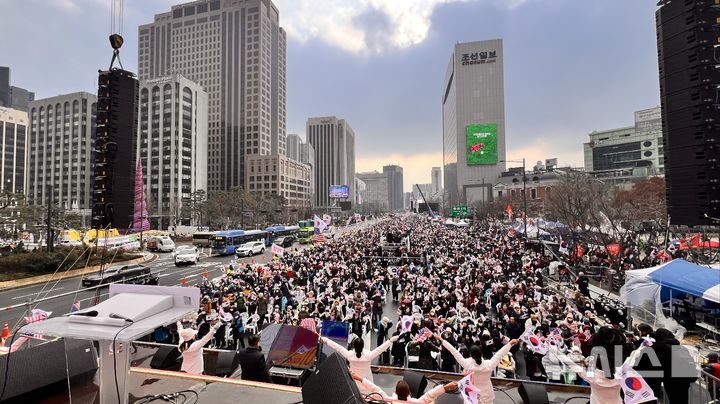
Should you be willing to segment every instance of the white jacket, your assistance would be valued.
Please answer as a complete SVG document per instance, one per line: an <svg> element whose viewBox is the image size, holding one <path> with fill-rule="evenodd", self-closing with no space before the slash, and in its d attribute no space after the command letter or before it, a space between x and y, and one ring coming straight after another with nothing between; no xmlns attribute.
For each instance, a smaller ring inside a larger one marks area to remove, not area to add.
<svg viewBox="0 0 720 404"><path fill-rule="evenodd" d="M215 333L221 324L219 323L209 329L211 330L202 338L192 343L182 354L183 361L182 362L181 371L191 374L198 375L203 373L204 368L203 351L203 347L213 338Z"/></svg>
<svg viewBox="0 0 720 404"><path fill-rule="evenodd" d="M457 349L444 339L441 344L451 353L458 363L466 373L474 372L474 384L480 390L479 399L479 404L489 404L493 403L495 396L490 378L493 372L498 365L504 355L510 352L512 345L509 343L504 346L489 360L483 360L481 364L477 364L473 358L464 358Z"/></svg>
<svg viewBox="0 0 720 404"><path fill-rule="evenodd" d="M350 362L349 369L372 382L373 378L371 370L371 364L373 360L379 356L392 345L392 341L388 340L378 347L371 351L364 349L359 359L354 350L352 351L346 349L342 346L327 338L322 337L322 341L341 355Z"/></svg>

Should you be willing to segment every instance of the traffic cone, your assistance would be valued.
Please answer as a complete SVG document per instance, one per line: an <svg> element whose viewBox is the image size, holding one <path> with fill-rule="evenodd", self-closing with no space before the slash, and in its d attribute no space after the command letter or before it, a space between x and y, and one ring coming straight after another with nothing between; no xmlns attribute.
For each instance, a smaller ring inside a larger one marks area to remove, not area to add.
<svg viewBox="0 0 720 404"><path fill-rule="evenodd" d="M183 276L181 280L181 284L184 286L188 285L187 284L187 280L185 276Z"/></svg>
<svg viewBox="0 0 720 404"><path fill-rule="evenodd" d="M3 340L6 340L11 335L9 327L7 322L5 322L2 329L0 336Z"/></svg>
<svg viewBox="0 0 720 404"><path fill-rule="evenodd" d="M209 278L209 274L207 270L205 270L203 274L203 276L206 280L207 279Z"/></svg>

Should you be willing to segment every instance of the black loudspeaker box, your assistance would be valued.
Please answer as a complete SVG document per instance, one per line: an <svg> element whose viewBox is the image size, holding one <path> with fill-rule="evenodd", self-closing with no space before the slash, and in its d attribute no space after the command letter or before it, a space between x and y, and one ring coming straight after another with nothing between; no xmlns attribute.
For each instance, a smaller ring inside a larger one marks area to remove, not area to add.
<svg viewBox="0 0 720 404"><path fill-rule="evenodd" d="M350 375L344 358L337 353L333 353L320 365L315 373L309 377L302 387L302 398L304 404L361 404L365 403L361 394L355 382Z"/></svg>
<svg viewBox="0 0 720 404"><path fill-rule="evenodd" d="M176 346L161 346L155 353L152 358L150 365L151 368L165 370L179 370L181 366L181 361L179 361L181 354Z"/></svg>

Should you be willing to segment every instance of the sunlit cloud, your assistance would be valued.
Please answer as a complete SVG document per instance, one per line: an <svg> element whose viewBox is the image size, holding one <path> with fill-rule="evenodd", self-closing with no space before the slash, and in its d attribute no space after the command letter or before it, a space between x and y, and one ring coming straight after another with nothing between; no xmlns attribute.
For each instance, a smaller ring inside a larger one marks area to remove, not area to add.
<svg viewBox="0 0 720 404"><path fill-rule="evenodd" d="M431 17L435 7L441 4L470 1L468 0L276 0L281 13L281 24L287 31L289 36L301 42L317 38L353 53L379 53L392 48L404 48L419 44L427 38L431 25ZM507 8L514 8L528 0L476 0Z"/></svg>

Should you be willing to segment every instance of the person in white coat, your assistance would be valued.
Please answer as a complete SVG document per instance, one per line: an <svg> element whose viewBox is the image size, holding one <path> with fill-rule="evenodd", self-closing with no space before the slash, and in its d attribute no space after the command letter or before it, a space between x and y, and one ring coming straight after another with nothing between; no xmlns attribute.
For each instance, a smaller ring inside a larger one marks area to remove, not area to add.
<svg viewBox="0 0 720 404"><path fill-rule="evenodd" d="M219 320L215 320L209 332L204 337L199 340L195 340L198 331L191 328L183 328L181 322L177 321L178 332L180 339L178 349L181 353L183 360L182 359L181 371L190 374L198 375L203 373L204 368L203 353L203 347L214 337L215 333L219 328L221 324Z"/></svg>
<svg viewBox="0 0 720 404"><path fill-rule="evenodd" d="M403 380L399 380L396 385L395 394L389 395L383 390L372 382L363 378L357 372L350 371L352 377L356 382L360 383L372 394L379 395L384 399L400 400L415 403L433 404L442 394L456 390L458 386L458 382L452 382L444 385L440 384L418 398L411 397L411 392L408 383Z"/></svg>
<svg viewBox="0 0 720 404"><path fill-rule="evenodd" d="M474 372L474 384L479 390L479 404L493 404L495 396L490 378L493 372L503 357L510 352L511 348L520 342L515 338L505 345L488 360L483 360L481 350L479 346L472 346L470 349L470 358L464 358L457 349L445 340L438 334L435 334L435 338L442 342L443 347L451 353L465 373Z"/></svg>
<svg viewBox="0 0 720 404"><path fill-rule="evenodd" d="M325 337L321 337L322 341L349 361L349 367L352 371L356 372L366 379L373 381L371 366L373 360L379 356L390 347L393 343L399 339L399 336L394 336L372 351L364 349L364 341L360 338L356 338L353 342L353 350L351 351L336 343L330 339Z"/></svg>

